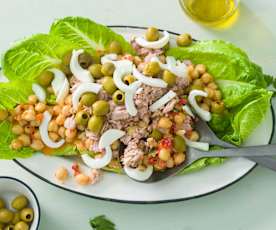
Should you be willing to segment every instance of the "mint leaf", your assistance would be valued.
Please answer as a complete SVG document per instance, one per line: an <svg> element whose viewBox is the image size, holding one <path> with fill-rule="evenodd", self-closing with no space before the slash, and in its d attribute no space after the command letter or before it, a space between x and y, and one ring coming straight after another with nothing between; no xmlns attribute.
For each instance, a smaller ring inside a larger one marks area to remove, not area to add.
<svg viewBox="0 0 276 230"><path fill-rule="evenodd" d="M101 215L99 216L98 216L94 218L89 220L90 226L91 226L93 230L115 230L116 228L115 229L115 224L113 223L108 219L107 219L105 215Z"/></svg>

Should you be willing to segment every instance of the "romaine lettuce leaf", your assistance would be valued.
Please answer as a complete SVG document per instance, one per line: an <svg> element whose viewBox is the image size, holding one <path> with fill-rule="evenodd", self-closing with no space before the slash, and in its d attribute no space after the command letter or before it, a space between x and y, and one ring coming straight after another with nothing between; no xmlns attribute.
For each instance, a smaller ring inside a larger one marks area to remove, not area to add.
<svg viewBox="0 0 276 230"><path fill-rule="evenodd" d="M84 49L92 54L93 54L98 50L103 50L108 47L111 41L116 41L120 43L122 47L124 53L132 53L133 55L134 51L129 43L120 35L114 32L109 28L103 25L98 24L87 18L79 17L66 17L58 20L53 23L50 30L50 34L61 37L69 41L73 44L74 48Z"/></svg>
<svg viewBox="0 0 276 230"><path fill-rule="evenodd" d="M5 52L2 58L2 66L4 75L10 80L25 80L33 82L40 73L45 70L49 68L58 66L61 62L61 59L64 54L74 48L72 44L63 39L59 37L54 36L45 34L38 34L17 43L17 44Z"/></svg>

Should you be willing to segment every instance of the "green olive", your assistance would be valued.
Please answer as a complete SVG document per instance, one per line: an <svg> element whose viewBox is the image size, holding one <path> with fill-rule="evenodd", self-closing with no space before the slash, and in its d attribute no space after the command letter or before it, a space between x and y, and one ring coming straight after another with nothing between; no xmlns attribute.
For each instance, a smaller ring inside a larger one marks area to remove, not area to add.
<svg viewBox="0 0 276 230"><path fill-rule="evenodd" d="M101 71L103 75L108 76L112 76L114 72L115 68L114 64L109 62L105 63L104 63L101 68Z"/></svg>
<svg viewBox="0 0 276 230"><path fill-rule="evenodd" d="M49 71L45 71L41 73L38 78L38 83L42 86L46 87L49 86L54 77L54 74L51 72Z"/></svg>
<svg viewBox="0 0 276 230"><path fill-rule="evenodd" d="M0 212L0 223L4 223L6 224L11 222L13 218L14 215L12 211L9 210L4 208L5 209L1 209Z"/></svg>
<svg viewBox="0 0 276 230"><path fill-rule="evenodd" d="M175 85L176 81L176 76L174 74L167 70L166 69L163 73L163 80L170 86L171 86Z"/></svg>
<svg viewBox="0 0 276 230"><path fill-rule="evenodd" d="M8 224L10 225L8 225L3 229L6 230L14 230L14 225Z"/></svg>
<svg viewBox="0 0 276 230"><path fill-rule="evenodd" d="M17 212L15 214L14 212L14 216L13 219L11 223L14 224L18 223L21 219L20 218L20 214L21 213Z"/></svg>
<svg viewBox="0 0 276 230"><path fill-rule="evenodd" d="M81 54L80 54L78 59L79 63L82 68L86 69L91 65L93 60L92 61L92 57L89 53L85 52Z"/></svg>
<svg viewBox="0 0 276 230"><path fill-rule="evenodd" d="M122 53L122 49L121 44L117 41L113 41L109 44L108 51L109 53L113 53L120 54Z"/></svg>
<svg viewBox="0 0 276 230"><path fill-rule="evenodd" d="M176 41L178 46L182 47L187 46L189 46L192 42L192 38L190 34L185 33L183 34L182 34L178 36Z"/></svg>
<svg viewBox="0 0 276 230"><path fill-rule="evenodd" d="M12 208L17 209L15 210L20 210L24 208L28 205L28 199L23 195L19 195L21 196L18 196L13 200L11 204Z"/></svg>
<svg viewBox="0 0 276 230"><path fill-rule="evenodd" d="M146 64L144 68L143 73L148 76L157 76L161 71L161 70L160 66L158 62L150 62Z"/></svg>
<svg viewBox="0 0 276 230"><path fill-rule="evenodd" d="M29 228L28 224L23 221L18 222L15 226L14 229L15 230L29 230Z"/></svg>
<svg viewBox="0 0 276 230"><path fill-rule="evenodd" d="M4 200L0 198L0 209L6 208L5 207L5 201Z"/></svg>
<svg viewBox="0 0 276 230"><path fill-rule="evenodd" d="M224 108L224 103L222 101L218 101L216 102L212 102L211 105L211 112L213 113L217 113L219 114L224 112L225 106Z"/></svg>
<svg viewBox="0 0 276 230"><path fill-rule="evenodd" d="M102 65L100 64L92 64L88 69L92 76L97 79L103 77L103 75L101 71Z"/></svg>
<svg viewBox="0 0 276 230"><path fill-rule="evenodd" d="M103 126L104 122L104 117L100 116L92 116L89 120L88 125L88 129L94 133L97 134L100 132Z"/></svg>
<svg viewBox="0 0 276 230"><path fill-rule="evenodd" d="M163 135L158 129L153 129L150 135L150 137L151 137L158 141L162 139Z"/></svg>
<svg viewBox="0 0 276 230"><path fill-rule="evenodd" d="M31 222L33 220L34 214L33 209L31 208L25 208L21 210L20 215L21 220L25 221L26 222Z"/></svg>
<svg viewBox="0 0 276 230"><path fill-rule="evenodd" d="M100 64L101 62L101 56L102 56L100 52L96 52L92 57L92 60L94 64Z"/></svg>
<svg viewBox="0 0 276 230"><path fill-rule="evenodd" d="M93 114L97 116L102 116L106 115L109 111L110 107L109 109L109 103L107 101L103 100L99 100L95 102L92 106Z"/></svg>
<svg viewBox="0 0 276 230"><path fill-rule="evenodd" d="M157 41L159 38L159 32L157 28L153 27L149 27L146 32L145 35L146 40L149 41Z"/></svg>
<svg viewBox="0 0 276 230"><path fill-rule="evenodd" d="M111 95L115 92L117 88L112 77L108 76L105 76L102 81L102 85L104 90L109 94Z"/></svg>
<svg viewBox="0 0 276 230"><path fill-rule="evenodd" d="M60 69L65 75L70 76L72 75L72 73L70 68L71 67L63 64L60 64L59 69L60 67Z"/></svg>
<svg viewBox="0 0 276 230"><path fill-rule="evenodd" d="M186 148L186 144L184 139L181 137L182 136L176 135L173 140L173 144L174 148L177 152L185 152Z"/></svg>
<svg viewBox="0 0 276 230"><path fill-rule="evenodd" d="M89 119L89 115L88 113L84 111L81 111L77 113L75 117L76 124L84 126L87 125Z"/></svg>
<svg viewBox="0 0 276 230"><path fill-rule="evenodd" d="M135 77L133 75L129 74L127 76L126 74L123 78L124 83L128 85L129 85L135 81Z"/></svg>
<svg viewBox="0 0 276 230"><path fill-rule="evenodd" d="M117 90L117 92L116 90L112 96L112 98L116 105L117 104L123 104L125 100L125 96L123 92L121 90Z"/></svg>
<svg viewBox="0 0 276 230"><path fill-rule="evenodd" d="M80 103L83 105L87 106L91 106L97 99L97 94L93 93L85 93L81 96Z"/></svg>

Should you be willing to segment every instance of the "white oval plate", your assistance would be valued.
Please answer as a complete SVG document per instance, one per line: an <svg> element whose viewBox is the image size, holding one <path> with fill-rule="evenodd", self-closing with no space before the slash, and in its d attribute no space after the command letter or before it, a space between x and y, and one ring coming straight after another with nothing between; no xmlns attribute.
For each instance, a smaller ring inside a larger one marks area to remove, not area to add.
<svg viewBox="0 0 276 230"><path fill-rule="evenodd" d="M154 184L144 184L135 182L124 175L119 175L105 172L103 179L97 184L84 187L77 186L75 182L71 179L64 184L60 184L55 180L54 175L55 170L61 166L71 168L74 159L57 157L48 157L41 154L37 154L33 157L28 159L22 159L16 160L17 163L32 174L47 182L60 188L86 196L101 199L120 202L137 203L155 203L170 202L194 198L212 193L220 190L232 184L240 179L252 170L256 164L244 158L239 158L227 160L224 164L217 166L211 166L197 172L181 176L176 176ZM245 145L251 145L268 144L271 138L273 132L274 122L272 110L270 110L262 123L246 141ZM127 26L111 26L115 31L120 33L129 39L131 35L140 35L144 32L144 28ZM172 43L175 42L174 38L176 33L171 32L172 38ZM82 166L89 170L86 166Z"/></svg>

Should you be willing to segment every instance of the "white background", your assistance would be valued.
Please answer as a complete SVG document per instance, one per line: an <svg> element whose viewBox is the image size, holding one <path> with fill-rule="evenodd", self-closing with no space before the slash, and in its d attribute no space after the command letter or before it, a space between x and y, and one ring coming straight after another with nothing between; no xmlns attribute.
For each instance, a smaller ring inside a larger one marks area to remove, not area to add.
<svg viewBox="0 0 276 230"><path fill-rule="evenodd" d="M29 174L12 162L6 161L0 161L0 175L14 176L24 180L33 188L39 198L42 210L42 217L40 230L89 230L88 219L96 215L105 214L116 223L118 230L194 230L210 229L237 230L274 230L276 226L276 208L275 204L276 190L275 173L258 167L248 176L234 185L222 191L199 199L175 203L152 205L134 205L114 203L87 198L57 189L43 182ZM0 52L2 53L9 45L13 41L38 32L47 32L49 26L55 18L72 15L76 15L89 17L98 22L106 24L147 26L154 25L159 28L171 30L177 32L188 32L198 39L223 39L233 42L248 52L252 59L263 66L266 72L272 74L276 72L276 2L272 0L245 0L240 3L240 16L236 24L228 30L219 31L201 26L188 19L182 11L177 0L85 0L0 0Z"/></svg>

